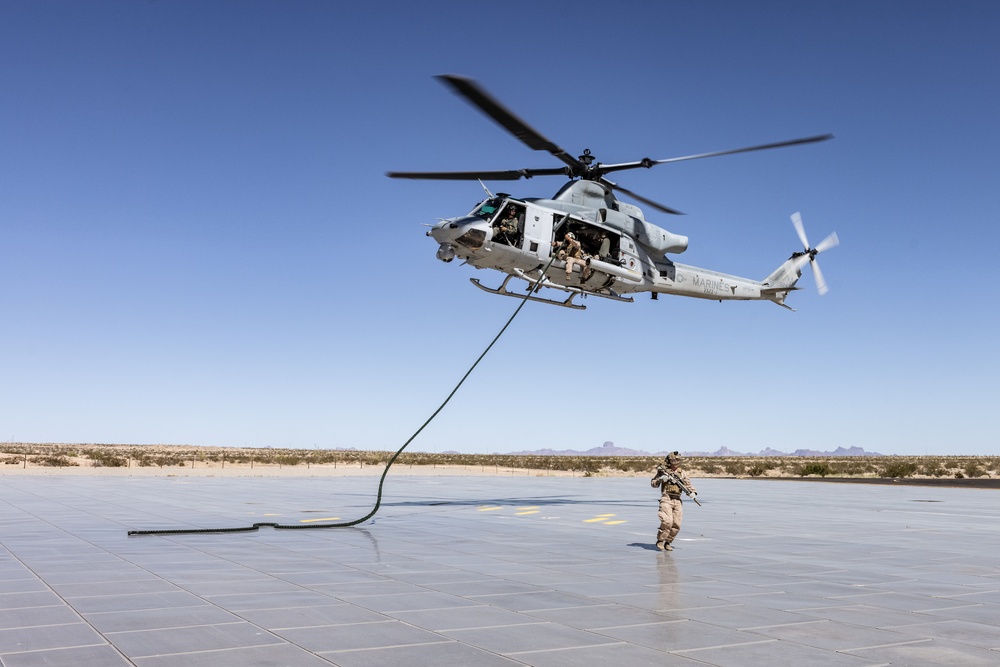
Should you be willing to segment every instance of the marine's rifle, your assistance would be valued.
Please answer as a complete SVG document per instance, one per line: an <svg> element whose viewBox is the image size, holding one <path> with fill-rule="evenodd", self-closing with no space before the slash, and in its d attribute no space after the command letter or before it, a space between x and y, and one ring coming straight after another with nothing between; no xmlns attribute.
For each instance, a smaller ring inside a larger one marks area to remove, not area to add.
<svg viewBox="0 0 1000 667"><path fill-rule="evenodd" d="M658 476L666 478L665 480L675 484L698 505L701 506L701 504L697 498L697 493L692 491L682 480L679 475L662 464L657 466Z"/></svg>

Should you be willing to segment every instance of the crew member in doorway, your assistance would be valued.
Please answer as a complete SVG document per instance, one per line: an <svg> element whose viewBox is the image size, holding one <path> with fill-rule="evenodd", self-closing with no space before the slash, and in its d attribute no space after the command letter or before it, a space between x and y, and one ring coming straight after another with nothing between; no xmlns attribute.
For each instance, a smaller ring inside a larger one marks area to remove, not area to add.
<svg viewBox="0 0 1000 667"><path fill-rule="evenodd" d="M651 487L660 487L661 491L658 513L660 523L656 539L656 547L661 550L672 551L671 543L676 537L681 527L683 512L681 494L685 489L694 498L697 494L686 472L679 467L681 460L680 453L676 451L667 455L663 463L657 466L657 473L651 480Z"/></svg>
<svg viewBox="0 0 1000 667"><path fill-rule="evenodd" d="M509 206L506 210L504 217L495 226L494 240L509 245L514 245L514 240L518 233L519 220L518 219L518 212L514 206Z"/></svg>
<svg viewBox="0 0 1000 667"><path fill-rule="evenodd" d="M591 271L584 258L582 248L580 243L573 232L566 232L563 242L559 246L557 258L565 261L565 270L567 282L571 281L572 277L573 266L578 263L581 267L581 275L580 282L584 283L590 276Z"/></svg>

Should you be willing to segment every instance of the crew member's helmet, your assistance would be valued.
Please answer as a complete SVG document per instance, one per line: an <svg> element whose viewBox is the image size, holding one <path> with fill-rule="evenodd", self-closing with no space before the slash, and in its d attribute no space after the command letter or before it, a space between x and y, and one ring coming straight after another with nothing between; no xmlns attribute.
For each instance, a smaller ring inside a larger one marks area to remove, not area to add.
<svg viewBox="0 0 1000 667"><path fill-rule="evenodd" d="M665 463L670 464L672 463L677 464L681 463L682 458L678 451L675 451L668 454L664 459Z"/></svg>

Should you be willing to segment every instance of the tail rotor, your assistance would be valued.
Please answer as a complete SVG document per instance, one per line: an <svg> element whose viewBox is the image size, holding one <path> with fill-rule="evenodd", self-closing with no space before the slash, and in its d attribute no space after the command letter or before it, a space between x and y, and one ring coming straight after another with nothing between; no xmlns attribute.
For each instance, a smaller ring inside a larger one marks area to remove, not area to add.
<svg viewBox="0 0 1000 667"><path fill-rule="evenodd" d="M805 232L800 212L795 212L791 217L792 223L800 240L804 247L804 251L800 253L794 253L792 258L799 258L795 268L801 268L802 264L808 262L811 266L819 295L823 295L828 291L828 287L816 259L817 255L839 245L839 239L835 231L814 247L811 247Z"/></svg>

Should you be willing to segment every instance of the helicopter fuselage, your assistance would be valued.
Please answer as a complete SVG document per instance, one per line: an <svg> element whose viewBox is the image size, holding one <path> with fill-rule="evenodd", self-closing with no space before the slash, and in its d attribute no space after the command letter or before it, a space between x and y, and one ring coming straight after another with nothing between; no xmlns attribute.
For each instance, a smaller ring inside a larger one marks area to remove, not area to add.
<svg viewBox="0 0 1000 667"><path fill-rule="evenodd" d="M388 177L423 180L514 181L544 176L562 176L570 179L551 199L516 199L506 195L491 195L466 216L441 221L427 233L439 243L437 258L449 262L458 256L476 268L497 270L507 274L499 288L488 288L471 278L475 286L492 293L576 308L585 307L571 302L578 295L592 295L622 301L634 300L621 295L649 291L654 299L661 293L717 300L767 299L781 305L800 277L803 264L810 263L821 295L827 290L815 258L817 254L838 244L835 232L814 248L809 246L798 212L791 218L805 251L794 254L761 282L672 262L666 255L684 252L689 240L646 221L640 209L616 198L616 191L665 214L680 214L677 210L632 191L608 178L610 174L670 163L820 142L833 138L830 134L656 160L649 158L611 164L602 163L587 149L576 158L526 123L472 79L454 74L437 78L530 149L548 153L563 164L559 167L464 171L387 171ZM558 289L571 295L562 302L535 296L540 288ZM506 287L513 278L525 280L529 286L527 295L513 294Z"/></svg>
<svg viewBox="0 0 1000 667"><path fill-rule="evenodd" d="M518 199L502 194L481 202L467 215L438 222L427 234L439 243L438 258L446 262L458 257L478 269L494 269L543 287L628 301L620 295L645 292L693 297L717 300L776 299L766 283L673 262L665 256L667 252L680 253L687 248L688 237L676 235L646 221L637 207L618 201L601 185L587 181L572 181L552 199ZM559 252L565 237L570 231L578 240L586 262L573 262L567 271L567 261ZM563 306L569 303L549 301Z"/></svg>

